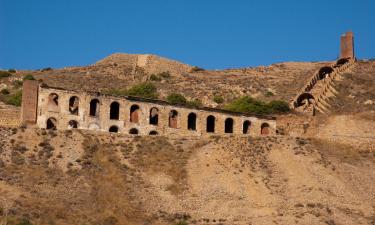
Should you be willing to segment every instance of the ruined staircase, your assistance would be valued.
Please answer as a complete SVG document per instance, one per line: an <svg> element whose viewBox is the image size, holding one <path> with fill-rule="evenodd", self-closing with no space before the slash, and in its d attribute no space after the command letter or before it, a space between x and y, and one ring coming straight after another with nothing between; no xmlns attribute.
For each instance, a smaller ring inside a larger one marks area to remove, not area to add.
<svg viewBox="0 0 375 225"><path fill-rule="evenodd" d="M336 96L338 93L335 87L335 81L342 79L341 74L348 72L355 64L355 58L349 58L344 64L340 64L336 63L329 66L328 67L323 67L315 73L298 93L298 94L291 102L290 107L297 111L302 111L298 108L300 108L299 102L302 95L310 95L313 100L312 104L309 107L313 109L309 111L314 115L318 112L324 114L329 114L331 106L330 103ZM327 68L331 70L328 74L323 74L325 77L321 79L322 73L321 72L323 68Z"/></svg>

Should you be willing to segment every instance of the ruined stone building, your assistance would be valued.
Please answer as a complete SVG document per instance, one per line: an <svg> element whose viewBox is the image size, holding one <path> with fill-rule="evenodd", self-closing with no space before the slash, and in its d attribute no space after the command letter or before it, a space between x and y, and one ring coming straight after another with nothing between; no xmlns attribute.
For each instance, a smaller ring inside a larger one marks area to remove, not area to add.
<svg viewBox="0 0 375 225"><path fill-rule="evenodd" d="M23 89L22 110L21 116L24 123L41 128L62 130L79 128L77 129L83 129L130 134L149 135L186 135L197 136L209 134L216 134L259 135L267 135L276 133L276 118L268 116L259 116L249 115L211 108L204 107L198 108L172 105L164 101L139 98L130 96L124 97L118 97L97 93L81 92L50 87L36 81L25 81Z"/></svg>

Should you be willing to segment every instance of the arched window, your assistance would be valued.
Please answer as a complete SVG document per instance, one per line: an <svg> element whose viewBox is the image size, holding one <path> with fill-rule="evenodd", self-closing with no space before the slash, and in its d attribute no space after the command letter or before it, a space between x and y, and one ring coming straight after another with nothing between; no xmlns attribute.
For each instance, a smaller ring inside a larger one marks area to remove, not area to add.
<svg viewBox="0 0 375 225"><path fill-rule="evenodd" d="M169 114L169 127L173 128L177 128L177 124L178 112L175 110L171 110Z"/></svg>
<svg viewBox="0 0 375 225"><path fill-rule="evenodd" d="M55 118L51 117L52 118L48 118L46 122L46 129L49 129L56 130L57 126L57 120Z"/></svg>
<svg viewBox="0 0 375 225"><path fill-rule="evenodd" d="M234 122L232 118L227 118L225 121L225 133L233 133L233 126Z"/></svg>
<svg viewBox="0 0 375 225"><path fill-rule="evenodd" d="M78 122L74 120L70 120L68 123L68 127L69 129L78 128Z"/></svg>
<svg viewBox="0 0 375 225"><path fill-rule="evenodd" d="M135 128L133 128L129 130L129 134L131 134L135 135L139 134L138 130Z"/></svg>
<svg viewBox="0 0 375 225"><path fill-rule="evenodd" d="M196 123L197 117L195 113L190 113L188 116L188 130L196 130Z"/></svg>
<svg viewBox="0 0 375 225"><path fill-rule="evenodd" d="M58 111L58 103L59 105L58 101L59 97L56 93L51 93L48 98L48 100L47 107L49 111Z"/></svg>
<svg viewBox="0 0 375 225"><path fill-rule="evenodd" d="M134 123L138 123L139 121L139 106L137 105L132 105L130 109L130 122Z"/></svg>
<svg viewBox="0 0 375 225"><path fill-rule="evenodd" d="M99 115L99 103L100 103L98 99L92 99L90 102L90 114L88 115L95 117Z"/></svg>
<svg viewBox="0 0 375 225"><path fill-rule="evenodd" d="M110 106L110 119L113 120L118 120L119 118L119 112L120 106L118 102L112 102Z"/></svg>
<svg viewBox="0 0 375 225"><path fill-rule="evenodd" d="M206 132L210 133L214 133L215 131L215 117L211 115L207 117L206 126Z"/></svg>
<svg viewBox="0 0 375 225"><path fill-rule="evenodd" d="M119 128L116 126L114 125L109 128L109 132L116 133L118 133Z"/></svg>
<svg viewBox="0 0 375 225"><path fill-rule="evenodd" d="M262 123L261 128L261 134L264 135L268 135L270 132L270 127L268 123Z"/></svg>
<svg viewBox="0 0 375 225"><path fill-rule="evenodd" d="M247 121L244 121L243 126L243 134L247 134L250 132L251 122L249 120L245 120Z"/></svg>
<svg viewBox="0 0 375 225"><path fill-rule="evenodd" d="M79 105L79 98L76 96L72 96L69 100L69 112L74 115L78 115Z"/></svg>
<svg viewBox="0 0 375 225"><path fill-rule="evenodd" d="M149 123L153 125L158 125L158 118L159 110L157 108L153 107L152 109L151 107L149 119Z"/></svg>
<svg viewBox="0 0 375 225"><path fill-rule="evenodd" d="M333 72L334 71L332 67L326 66L327 67L323 67L319 70L318 74L318 78L321 80L329 76L329 74Z"/></svg>
<svg viewBox="0 0 375 225"><path fill-rule="evenodd" d="M305 105L309 105L313 103L314 102L314 98L312 94L308 93L302 93L297 99L294 103L295 108L296 107L299 107Z"/></svg>
<svg viewBox="0 0 375 225"><path fill-rule="evenodd" d="M158 132L156 131L151 131L150 130L149 135L158 135Z"/></svg>

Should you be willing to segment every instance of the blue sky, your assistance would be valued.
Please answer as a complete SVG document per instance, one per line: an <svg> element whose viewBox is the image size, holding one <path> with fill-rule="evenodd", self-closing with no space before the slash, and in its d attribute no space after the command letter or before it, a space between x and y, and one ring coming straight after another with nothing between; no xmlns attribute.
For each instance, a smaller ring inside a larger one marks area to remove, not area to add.
<svg viewBox="0 0 375 225"><path fill-rule="evenodd" d="M47 67L60 67L91 64L102 58L116 52L136 53L151 53L178 60L189 64L211 69L264 65L286 61L319 61L336 59L339 53L339 39L341 34L349 30L354 32L357 58L375 58L375 0L286 0L282 1L256 0L103 0L0 0L0 68L36 69Z"/></svg>

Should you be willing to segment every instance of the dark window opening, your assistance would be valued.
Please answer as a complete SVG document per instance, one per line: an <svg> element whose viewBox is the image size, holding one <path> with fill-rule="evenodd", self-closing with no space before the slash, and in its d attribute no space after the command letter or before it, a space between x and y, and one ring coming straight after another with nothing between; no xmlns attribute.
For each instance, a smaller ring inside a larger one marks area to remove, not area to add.
<svg viewBox="0 0 375 225"><path fill-rule="evenodd" d="M98 99L94 99L90 101L90 114L89 114L90 116L94 116L94 117L99 115L99 101Z"/></svg>
<svg viewBox="0 0 375 225"><path fill-rule="evenodd" d="M134 123L138 123L139 121L139 106L137 105L132 105L130 109L130 122Z"/></svg>
<svg viewBox="0 0 375 225"><path fill-rule="evenodd" d="M197 117L195 113L190 113L188 116L188 130L196 130L196 121Z"/></svg>
<svg viewBox="0 0 375 225"><path fill-rule="evenodd" d="M118 102L112 102L110 106L110 119L113 120L118 120L119 118L119 110L120 106Z"/></svg>
<svg viewBox="0 0 375 225"><path fill-rule="evenodd" d="M70 120L68 123L69 127L69 129L75 128L73 129L78 128L78 122L74 120Z"/></svg>
<svg viewBox="0 0 375 225"><path fill-rule="evenodd" d="M214 133L215 131L215 117L211 115L207 117L206 131L210 133Z"/></svg>
<svg viewBox="0 0 375 225"><path fill-rule="evenodd" d="M268 135L270 133L269 128L269 124L267 123L263 123L261 126L261 134L264 135Z"/></svg>
<svg viewBox="0 0 375 225"><path fill-rule="evenodd" d="M295 107L299 107L305 105L309 105L313 103L314 99L313 95L312 95L309 93L304 93L300 95L297 99L295 103L294 102Z"/></svg>
<svg viewBox="0 0 375 225"><path fill-rule="evenodd" d="M169 117L169 127L173 128L177 128L177 122L178 112L176 110L172 110L171 112L170 110Z"/></svg>
<svg viewBox="0 0 375 225"><path fill-rule="evenodd" d="M332 73L334 71L332 67L322 67L319 71L319 79L321 80L329 76L331 72Z"/></svg>
<svg viewBox="0 0 375 225"><path fill-rule="evenodd" d="M232 118L227 118L225 121L225 133L233 133L233 126L234 122Z"/></svg>
<svg viewBox="0 0 375 225"><path fill-rule="evenodd" d="M78 115L79 105L79 98L75 96L74 96L70 98L69 101L69 112L74 115Z"/></svg>
<svg viewBox="0 0 375 225"><path fill-rule="evenodd" d="M49 118L48 120L47 118L46 127L47 129L56 130L57 126L57 120L54 118Z"/></svg>
<svg viewBox="0 0 375 225"><path fill-rule="evenodd" d="M48 98L48 110L55 111L59 110L58 109L58 100L59 96L55 93L51 93Z"/></svg>
<svg viewBox="0 0 375 225"><path fill-rule="evenodd" d="M250 132L251 122L247 120L247 122L246 120L243 124L243 134L248 134Z"/></svg>
<svg viewBox="0 0 375 225"><path fill-rule="evenodd" d="M135 128L133 128L129 130L129 134L134 134L135 135L139 133L137 129Z"/></svg>
<svg viewBox="0 0 375 225"><path fill-rule="evenodd" d="M150 113L149 123L153 125L158 125L158 116L159 110L156 108L151 108Z"/></svg>
<svg viewBox="0 0 375 225"><path fill-rule="evenodd" d="M158 135L158 132L156 131L151 131L150 130L149 135Z"/></svg>
<svg viewBox="0 0 375 225"><path fill-rule="evenodd" d="M112 126L109 128L109 132L116 133L118 133L119 128L116 126Z"/></svg>

